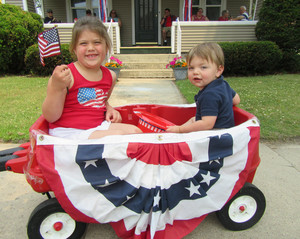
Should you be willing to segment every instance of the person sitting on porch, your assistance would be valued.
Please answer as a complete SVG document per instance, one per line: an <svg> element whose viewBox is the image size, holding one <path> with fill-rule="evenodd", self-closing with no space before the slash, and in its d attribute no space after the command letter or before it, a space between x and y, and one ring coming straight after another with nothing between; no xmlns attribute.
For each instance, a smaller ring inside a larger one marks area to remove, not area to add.
<svg viewBox="0 0 300 239"><path fill-rule="evenodd" d="M245 6L241 6L240 9L240 15L235 18L232 19L232 21L247 21L249 20L249 16L247 12L246 13L246 8Z"/></svg>
<svg viewBox="0 0 300 239"><path fill-rule="evenodd" d="M192 17L192 21L209 21L209 19L204 15L203 14L203 10L202 8L198 8L196 15L193 15Z"/></svg>
<svg viewBox="0 0 300 239"><path fill-rule="evenodd" d="M87 9L86 12L86 16L92 16L92 13L90 9Z"/></svg>
<svg viewBox="0 0 300 239"><path fill-rule="evenodd" d="M175 15L171 15L170 10L171 9L167 8L166 7L164 17L162 19L160 23L162 28L163 45L166 46L167 44L167 33L172 31L171 30L172 22L177 20Z"/></svg>
<svg viewBox="0 0 300 239"><path fill-rule="evenodd" d="M222 16L219 17L218 21L228 21L230 18L229 11L227 10L223 10L222 12Z"/></svg>
<svg viewBox="0 0 300 239"><path fill-rule="evenodd" d="M61 21L59 21L55 18L53 17L53 13L52 9L48 9L47 12L48 16L46 18L45 16L44 23L58 23Z"/></svg>
<svg viewBox="0 0 300 239"><path fill-rule="evenodd" d="M118 16L116 12L116 10L111 10L110 14L108 18L108 22L111 22L111 20L114 22L118 22L119 27L121 27L122 23L120 18Z"/></svg>

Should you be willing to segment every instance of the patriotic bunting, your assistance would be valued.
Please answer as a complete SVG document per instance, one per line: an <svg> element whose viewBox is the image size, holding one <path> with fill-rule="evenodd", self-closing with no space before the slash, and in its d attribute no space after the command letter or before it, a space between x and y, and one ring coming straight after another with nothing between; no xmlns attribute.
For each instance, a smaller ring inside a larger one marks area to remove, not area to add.
<svg viewBox="0 0 300 239"><path fill-rule="evenodd" d="M95 140L75 141L58 138L46 135L37 135L37 159L44 176L64 210L77 221L83 221L89 223L110 223L120 238L182 238L196 228L207 214L221 209L230 198L242 187L246 180L254 153L258 147L259 135L259 125L257 121L252 119L238 126L228 129L197 132L186 134L159 134L115 135Z"/></svg>
<svg viewBox="0 0 300 239"><path fill-rule="evenodd" d="M184 14L183 13L184 19L184 21L191 21L192 13L192 0L184 0L183 12Z"/></svg>

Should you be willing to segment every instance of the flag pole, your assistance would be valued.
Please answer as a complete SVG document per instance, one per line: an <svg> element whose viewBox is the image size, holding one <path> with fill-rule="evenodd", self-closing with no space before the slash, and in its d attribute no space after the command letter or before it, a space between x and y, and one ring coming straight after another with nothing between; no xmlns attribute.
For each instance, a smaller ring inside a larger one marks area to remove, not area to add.
<svg viewBox="0 0 300 239"><path fill-rule="evenodd" d="M55 27L57 31L58 39L60 50L61 60L61 64L65 64L62 52L61 44L60 39L58 28L58 25L55 25ZM67 94L69 94L69 89L70 88L66 87L67 91Z"/></svg>

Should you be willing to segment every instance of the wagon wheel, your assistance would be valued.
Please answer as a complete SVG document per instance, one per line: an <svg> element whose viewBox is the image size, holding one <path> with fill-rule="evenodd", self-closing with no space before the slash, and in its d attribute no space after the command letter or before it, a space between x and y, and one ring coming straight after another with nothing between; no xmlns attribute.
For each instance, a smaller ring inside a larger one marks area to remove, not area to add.
<svg viewBox="0 0 300 239"><path fill-rule="evenodd" d="M234 231L238 231L247 229L251 227L257 223L263 215L266 205L265 197L261 191L251 183L245 183L244 187L229 201L227 202L221 210L216 213L220 221L226 228Z"/></svg>
<svg viewBox="0 0 300 239"><path fill-rule="evenodd" d="M62 208L58 202L56 198L52 198L43 202L37 206L31 214L28 222L27 229L27 234L30 239L38 239L42 238L46 239L59 238L72 238L76 239L81 238L85 231L86 227L86 223L78 222L72 219Z"/></svg>

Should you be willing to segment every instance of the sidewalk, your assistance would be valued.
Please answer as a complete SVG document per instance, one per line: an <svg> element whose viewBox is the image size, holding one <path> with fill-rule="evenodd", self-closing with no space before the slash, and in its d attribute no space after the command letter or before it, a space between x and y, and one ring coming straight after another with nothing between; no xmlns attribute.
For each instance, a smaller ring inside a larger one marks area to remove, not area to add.
<svg viewBox="0 0 300 239"><path fill-rule="evenodd" d="M274 144L260 143L260 151L261 163L257 171L253 183L265 194L267 205L265 213L261 220L253 227L244 231L235 232L225 229L218 220L215 214L211 214L190 234L185 238L190 239L238 238L248 239L265 238L276 238L294 239L298 238L300 233L300 192L299 188L300 176L300 145L296 144ZM0 172L0 233L0 239L10 238L19 239L27 238L26 228L28 219L31 213L38 204L46 200L46 196L34 192L26 181L23 174L17 174L9 172ZM168 80L140 80L120 79L115 88L109 103L113 106L136 103L182 104L186 102L172 81ZM109 239L117 238L113 230L109 225L91 224L88 227L85 237L87 239L104 238ZM0 150L11 147L16 147L12 144L0 145Z"/></svg>

